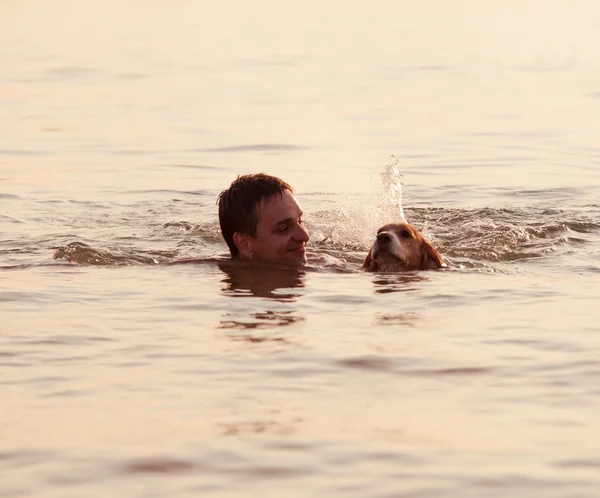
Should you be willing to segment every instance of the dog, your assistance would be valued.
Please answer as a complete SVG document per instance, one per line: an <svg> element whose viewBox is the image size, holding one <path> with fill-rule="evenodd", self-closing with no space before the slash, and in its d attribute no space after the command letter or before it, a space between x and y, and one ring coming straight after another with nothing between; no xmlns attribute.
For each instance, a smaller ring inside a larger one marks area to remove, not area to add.
<svg viewBox="0 0 600 498"><path fill-rule="evenodd" d="M439 253L422 235L418 230L406 223L390 223L380 228L377 233L377 237L363 263L361 269L366 271L385 272L412 271L432 269L438 269L446 266Z"/></svg>

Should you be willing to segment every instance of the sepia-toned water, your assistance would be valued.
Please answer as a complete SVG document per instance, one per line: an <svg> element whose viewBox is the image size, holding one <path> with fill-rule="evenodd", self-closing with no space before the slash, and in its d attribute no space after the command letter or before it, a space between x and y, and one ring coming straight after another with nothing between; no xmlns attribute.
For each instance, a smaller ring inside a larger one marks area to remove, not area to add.
<svg viewBox="0 0 600 498"><path fill-rule="evenodd" d="M600 482L600 4L591 0L482 2L473 0L410 2L259 2L0 0L0 497L316 496L341 497L597 497ZM318 256L303 269L234 265L223 256L227 249L219 234L216 197L240 173L267 172L293 184L311 235L310 250ZM359 269L379 226L404 217L422 231L449 263L445 270L407 273L363 273Z"/></svg>

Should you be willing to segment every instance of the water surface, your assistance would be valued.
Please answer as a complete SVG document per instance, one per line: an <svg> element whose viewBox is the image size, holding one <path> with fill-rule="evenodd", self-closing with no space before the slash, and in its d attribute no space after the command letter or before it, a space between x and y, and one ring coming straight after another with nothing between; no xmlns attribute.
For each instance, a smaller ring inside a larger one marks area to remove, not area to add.
<svg viewBox="0 0 600 498"><path fill-rule="evenodd" d="M536 1L490 5L475 1L408 3L377 2L360 8L338 3L227 2L208 6L193 2L25 2L0 2L0 395L0 495L5 496L306 496L596 496L600 481L599 315L597 301L600 265L598 18L600 5L584 0L572 5ZM265 271L231 265L220 256L227 250L219 234L215 200L238 174L262 170L290 181L306 214L314 254L344 259L344 263ZM379 226L403 215L424 233L449 263L446 270L400 274L365 274L358 270ZM192 264L169 264L187 257L200 260Z"/></svg>

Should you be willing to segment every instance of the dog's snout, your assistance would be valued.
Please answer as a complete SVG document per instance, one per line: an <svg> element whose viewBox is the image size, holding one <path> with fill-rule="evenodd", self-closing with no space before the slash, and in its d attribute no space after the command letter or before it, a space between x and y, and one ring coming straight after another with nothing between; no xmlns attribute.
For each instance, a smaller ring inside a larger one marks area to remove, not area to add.
<svg viewBox="0 0 600 498"><path fill-rule="evenodd" d="M377 235L377 241L382 244L389 243L391 240L391 234L388 232L382 232Z"/></svg>

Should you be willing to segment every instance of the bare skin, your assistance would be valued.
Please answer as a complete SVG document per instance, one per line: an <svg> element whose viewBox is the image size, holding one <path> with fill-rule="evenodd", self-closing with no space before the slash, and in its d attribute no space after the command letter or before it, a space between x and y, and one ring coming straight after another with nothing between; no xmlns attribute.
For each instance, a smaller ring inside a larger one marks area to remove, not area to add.
<svg viewBox="0 0 600 498"><path fill-rule="evenodd" d="M255 237L248 234L237 232L233 235L234 241L239 250L240 258L272 262L283 262L297 264L303 264L307 262L306 245L310 237L302 221L303 212L295 197L289 190L284 190L282 195L269 198L259 206L257 214L258 220Z"/></svg>

